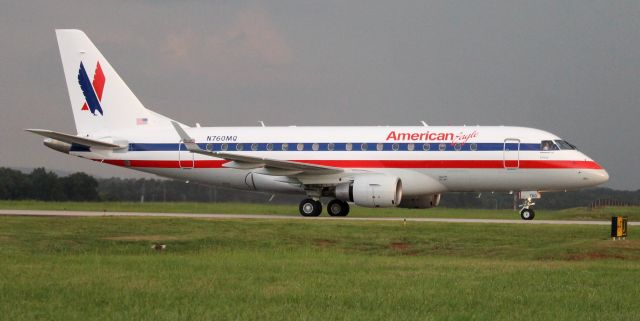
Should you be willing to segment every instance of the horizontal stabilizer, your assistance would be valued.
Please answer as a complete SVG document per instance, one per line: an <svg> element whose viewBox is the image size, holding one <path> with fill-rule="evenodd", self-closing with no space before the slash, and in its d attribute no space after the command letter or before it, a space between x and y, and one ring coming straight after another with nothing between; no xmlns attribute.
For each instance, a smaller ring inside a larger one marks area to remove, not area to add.
<svg viewBox="0 0 640 321"><path fill-rule="evenodd" d="M94 147L112 149L117 149L127 147L127 145L121 145L115 144L108 142L103 141L69 134L62 133L49 130L39 129L26 129L26 131L34 133L42 136L71 144L77 144L86 146L90 147Z"/></svg>
<svg viewBox="0 0 640 321"><path fill-rule="evenodd" d="M334 174L343 172L343 169L334 167L310 164L292 161L272 159L227 152L214 152L201 149L195 142L177 122L171 122L188 150L191 152L224 159L238 163L245 167L263 167L291 171L298 174L303 172L307 173L322 174ZM255 166L251 166L250 164L255 164Z"/></svg>

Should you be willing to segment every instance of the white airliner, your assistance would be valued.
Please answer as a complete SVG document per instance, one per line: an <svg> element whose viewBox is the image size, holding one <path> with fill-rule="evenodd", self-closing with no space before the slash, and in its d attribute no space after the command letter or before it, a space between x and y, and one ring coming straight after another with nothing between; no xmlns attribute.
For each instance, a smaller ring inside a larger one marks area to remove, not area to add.
<svg viewBox="0 0 640 321"><path fill-rule="evenodd" d="M27 130L46 137L43 144L55 150L95 161L133 169L175 179L246 190L307 195L298 207L302 216L319 216L322 211L321 199L330 199L327 205L328 215L347 216L350 203L366 207L430 208L438 205L442 192L511 192L520 194L523 202L520 214L523 219L534 219L532 198L539 198L539 192L575 189L601 184L609 179L608 173L598 164L566 141L548 132L532 128L497 126L425 126L309 127L190 127L145 108L85 34L78 30L57 30L56 33L77 131L75 135L40 129Z"/></svg>

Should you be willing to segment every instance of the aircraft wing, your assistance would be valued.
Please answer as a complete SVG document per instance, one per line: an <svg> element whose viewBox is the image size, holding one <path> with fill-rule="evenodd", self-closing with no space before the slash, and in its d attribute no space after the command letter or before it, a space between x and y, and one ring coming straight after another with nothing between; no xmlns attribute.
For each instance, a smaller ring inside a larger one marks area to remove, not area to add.
<svg viewBox="0 0 640 321"><path fill-rule="evenodd" d="M195 142L184 130L177 122L171 122L185 145L190 152L225 159L236 163L227 167L250 168L258 168L263 167L267 169L274 169L287 171L291 174L309 173L318 174L334 174L343 172L344 170L340 168L283 160L272 159L226 152L214 152L201 149Z"/></svg>
<svg viewBox="0 0 640 321"><path fill-rule="evenodd" d="M91 147L95 147L111 149L117 149L127 147L126 145L120 145L107 142L100 140L83 137L80 137L75 135L67 134L49 130L39 129L25 129L26 131L34 133L45 137L50 138L67 143L72 144L77 144L86 146Z"/></svg>

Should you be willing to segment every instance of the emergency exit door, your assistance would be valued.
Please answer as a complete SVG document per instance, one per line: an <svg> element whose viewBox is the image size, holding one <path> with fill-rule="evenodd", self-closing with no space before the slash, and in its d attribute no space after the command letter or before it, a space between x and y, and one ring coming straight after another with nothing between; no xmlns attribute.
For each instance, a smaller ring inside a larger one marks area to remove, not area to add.
<svg viewBox="0 0 640 321"><path fill-rule="evenodd" d="M520 164L519 160L520 140L518 139L504 139L503 158L503 164L505 169L518 169Z"/></svg>
<svg viewBox="0 0 640 321"><path fill-rule="evenodd" d="M194 153L188 151L182 140L178 143L178 159L179 167L185 169L189 169L194 168Z"/></svg>

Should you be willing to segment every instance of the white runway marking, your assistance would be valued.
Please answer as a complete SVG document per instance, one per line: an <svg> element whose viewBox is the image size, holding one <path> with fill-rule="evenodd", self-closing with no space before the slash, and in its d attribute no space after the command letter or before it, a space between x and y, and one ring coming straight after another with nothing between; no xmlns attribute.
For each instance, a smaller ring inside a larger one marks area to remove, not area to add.
<svg viewBox="0 0 640 321"><path fill-rule="evenodd" d="M502 224L542 224L565 225L610 225L611 221L600 221L546 220L536 220L528 221L517 219L478 219L456 218L416 218L388 217L373 217L369 218L359 217L332 217L328 216L310 217L279 215L255 214L204 214L182 213L154 213L132 212L108 212L86 211L56 211L34 210L0 210L0 215L9 216L39 216L62 217L164 217L187 218L228 219L251 219L274 220L333 220L337 221L341 220L346 221L402 221L406 219L407 222L434 222L457 223L479 223ZM640 222L628 222L629 225L640 225Z"/></svg>

